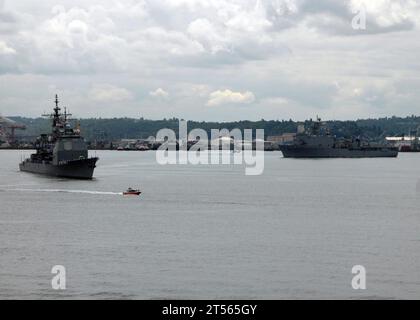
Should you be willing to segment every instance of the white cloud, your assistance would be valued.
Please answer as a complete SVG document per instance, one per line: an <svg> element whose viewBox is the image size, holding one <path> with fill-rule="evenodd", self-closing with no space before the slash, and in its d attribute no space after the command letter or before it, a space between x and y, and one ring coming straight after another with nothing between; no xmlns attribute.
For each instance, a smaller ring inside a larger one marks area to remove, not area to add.
<svg viewBox="0 0 420 320"><path fill-rule="evenodd" d="M94 86L89 92L89 98L94 101L99 102L117 102L129 100L133 99L133 95L131 92L124 88L117 87L113 85L107 84L100 84Z"/></svg>
<svg viewBox="0 0 420 320"><path fill-rule="evenodd" d="M394 32L414 29L416 20L418 21L419 17L419 6L416 0L353 0L343 1L321 0L316 4L312 4L310 0L302 0L301 13L297 15L298 21L303 20L309 27L314 28L324 33L352 36L360 36L368 34L377 34ZM355 16L363 11L366 15L366 29L361 32L352 28L351 22Z"/></svg>
<svg viewBox="0 0 420 320"><path fill-rule="evenodd" d="M220 51L229 51L228 42L221 34L222 33L220 30L216 30L216 28L208 19L200 18L195 20L190 23L187 29L188 34L210 52L212 53L216 53Z"/></svg>
<svg viewBox="0 0 420 320"><path fill-rule="evenodd" d="M255 96L252 92L248 91L243 93L239 92L234 92L228 89L226 90L220 90L212 92L207 103L208 106L216 106L226 104L249 104L255 101Z"/></svg>
<svg viewBox="0 0 420 320"><path fill-rule="evenodd" d="M273 25L268 19L266 9L259 0L257 0L254 8L246 10L238 10L238 12L228 20L226 22L226 26L240 32L255 33L260 33L265 31Z"/></svg>
<svg viewBox="0 0 420 320"><path fill-rule="evenodd" d="M76 20L72 20L68 25L68 29L70 33L75 34L86 34L88 31L88 25L84 22L80 20L74 19Z"/></svg>
<svg viewBox="0 0 420 320"><path fill-rule="evenodd" d="M159 88L155 90L150 92L150 96L158 98L162 98L165 99L169 97L169 93L161 88Z"/></svg>
<svg viewBox="0 0 420 320"><path fill-rule="evenodd" d="M13 48L8 46L5 42L1 41L0 42L0 55L9 55L16 54L16 50Z"/></svg>
<svg viewBox="0 0 420 320"><path fill-rule="evenodd" d="M350 7L354 13L355 12L362 9L366 10L369 17L375 19L375 22L381 27L386 28L391 27L395 25L401 24L416 17L416 14L413 15L419 7L418 1L408 0L401 0L397 1L393 0L377 0L373 1L363 0L350 0ZM417 19L419 18L417 15Z"/></svg>

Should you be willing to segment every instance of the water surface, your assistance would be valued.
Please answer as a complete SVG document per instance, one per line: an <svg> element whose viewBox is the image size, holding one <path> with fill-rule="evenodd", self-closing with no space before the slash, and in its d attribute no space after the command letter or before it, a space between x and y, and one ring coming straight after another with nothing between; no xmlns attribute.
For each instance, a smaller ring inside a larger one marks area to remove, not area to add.
<svg viewBox="0 0 420 320"><path fill-rule="evenodd" d="M420 154L403 154L397 159L355 159L303 160L283 159L280 153L266 153L264 175L246 177L242 166L159 166L153 152L97 152L100 161L93 181L73 181L18 172L18 163L24 153L20 151L0 151L0 299L41 299L196 299L284 299L369 298L420 299ZM55 265L65 265L67 273L67 290L58 292L51 289L51 268ZM367 291L355 291L351 288L352 266L361 264L367 268ZM142 188L142 197L122 197L121 192L129 186Z"/></svg>

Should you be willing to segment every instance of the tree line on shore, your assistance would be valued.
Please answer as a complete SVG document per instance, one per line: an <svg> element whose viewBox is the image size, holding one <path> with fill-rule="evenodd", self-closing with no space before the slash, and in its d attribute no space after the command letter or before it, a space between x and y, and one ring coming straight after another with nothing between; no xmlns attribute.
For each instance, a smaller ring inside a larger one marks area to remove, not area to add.
<svg viewBox="0 0 420 320"><path fill-rule="evenodd" d="M154 120L127 118L113 118L109 119L95 118L88 119L72 120L80 123L82 133L86 140L91 141L113 141L123 139L146 139L151 136L155 136L160 129L166 128L171 129L177 132L179 125L179 119L174 118L170 119ZM412 116L406 117L390 117L375 119L363 119L351 121L326 121L331 133L339 137L360 137L370 140L380 140L388 136L397 136L408 135L412 132L417 131L420 127L420 116ZM215 122L206 122L188 121L188 130L199 128L203 129L210 134L211 129L227 129L231 130L237 128L242 130L247 129L265 129L265 137L281 135L285 133L293 133L297 131L298 125L304 123L308 126L311 120L304 122L298 122L291 120L261 120L259 121ZM17 122L26 125L26 131L18 132L20 136L29 139L43 133L50 131L50 122L48 119L38 118L10 117Z"/></svg>

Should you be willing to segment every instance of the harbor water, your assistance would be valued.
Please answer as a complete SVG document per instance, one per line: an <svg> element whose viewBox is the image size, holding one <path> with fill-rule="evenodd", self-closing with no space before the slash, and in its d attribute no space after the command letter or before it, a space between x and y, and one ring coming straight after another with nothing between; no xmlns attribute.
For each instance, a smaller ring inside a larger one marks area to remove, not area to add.
<svg viewBox="0 0 420 320"><path fill-rule="evenodd" d="M19 161L31 151L0 151L0 299L301 299L420 299L420 154L402 154L396 159L351 159L305 160L283 159L281 152L265 153L265 172L259 176L246 176L244 166L222 165L216 166L158 165L154 152L96 152L100 158L93 182L52 178L17 171ZM365 266L367 273L367 290L353 290L352 285L352 268L355 264ZM66 290L56 291L51 288L52 266L66 266ZM129 187L140 188L143 193L140 197L124 197L121 193Z"/></svg>

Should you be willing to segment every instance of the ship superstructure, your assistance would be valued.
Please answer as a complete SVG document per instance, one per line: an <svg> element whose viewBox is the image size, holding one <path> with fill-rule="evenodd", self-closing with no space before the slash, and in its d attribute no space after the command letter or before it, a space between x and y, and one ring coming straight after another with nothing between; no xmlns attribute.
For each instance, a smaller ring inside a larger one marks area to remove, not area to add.
<svg viewBox="0 0 420 320"><path fill-rule="evenodd" d="M54 112L48 116L52 119L52 132L49 134L43 134L36 140L36 152L20 164L20 170L23 171L53 176L80 179L92 179L96 164L99 159L98 157L89 158L87 146L83 138L80 134L80 129L73 129L69 121L70 114L65 110L62 114L59 105L58 97L56 95Z"/></svg>
<svg viewBox="0 0 420 320"><path fill-rule="evenodd" d="M393 147L382 143L372 143L356 138L344 139L346 138L338 138L332 135L319 117L315 122L311 121L311 125L308 129L301 127L292 142L285 144L280 144L279 147L285 158L365 158L388 157L398 157L398 148Z"/></svg>

